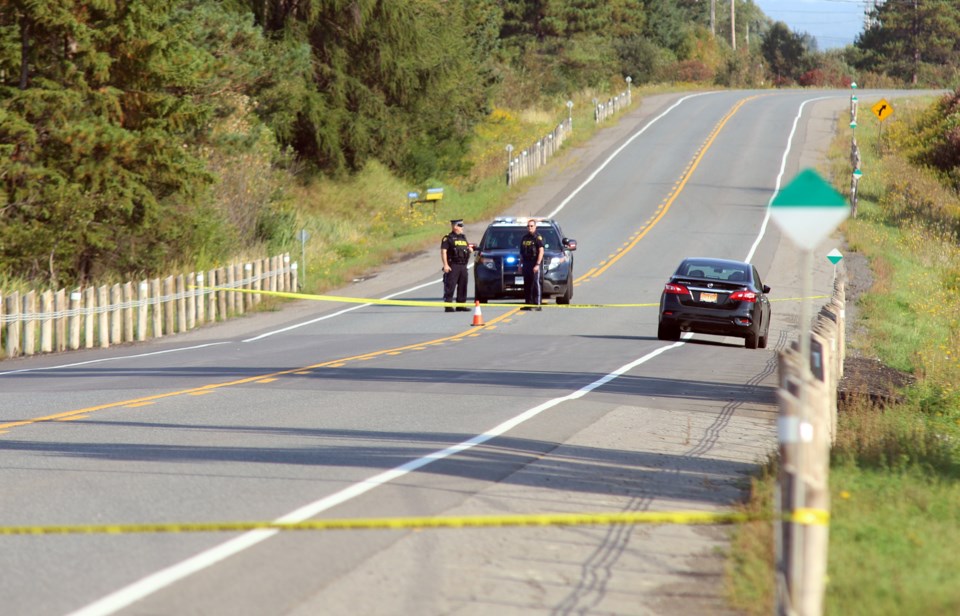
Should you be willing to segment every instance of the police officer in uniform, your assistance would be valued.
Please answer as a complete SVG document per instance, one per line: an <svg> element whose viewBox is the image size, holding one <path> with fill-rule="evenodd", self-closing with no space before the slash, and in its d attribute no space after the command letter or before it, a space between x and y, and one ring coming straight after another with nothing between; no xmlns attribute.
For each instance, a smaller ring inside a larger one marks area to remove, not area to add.
<svg viewBox="0 0 960 616"><path fill-rule="evenodd" d="M443 269L443 301L448 303L453 301L455 288L456 290L456 303L466 303L468 276L467 266L472 248L463 233L463 219L455 219L451 221L451 232L442 238L440 249ZM468 307L457 307L455 311L469 311ZM445 312L454 312L454 307L445 307Z"/></svg>
<svg viewBox="0 0 960 616"><path fill-rule="evenodd" d="M542 264L544 252L544 244L542 236L536 231L537 221L532 219L527 222L527 233L521 238L520 249L521 267L524 281L525 299L526 306L521 310L535 310L540 311L542 284Z"/></svg>

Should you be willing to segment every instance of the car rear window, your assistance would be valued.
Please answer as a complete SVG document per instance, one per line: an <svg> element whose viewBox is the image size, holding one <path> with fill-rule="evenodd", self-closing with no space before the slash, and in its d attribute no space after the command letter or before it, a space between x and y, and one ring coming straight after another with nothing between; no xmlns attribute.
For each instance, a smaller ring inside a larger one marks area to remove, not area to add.
<svg viewBox="0 0 960 616"><path fill-rule="evenodd" d="M715 264L691 262L683 265L678 273L679 275L699 278L716 279L714 280L733 282L745 282L749 280L749 276L743 268L733 266L729 267Z"/></svg>

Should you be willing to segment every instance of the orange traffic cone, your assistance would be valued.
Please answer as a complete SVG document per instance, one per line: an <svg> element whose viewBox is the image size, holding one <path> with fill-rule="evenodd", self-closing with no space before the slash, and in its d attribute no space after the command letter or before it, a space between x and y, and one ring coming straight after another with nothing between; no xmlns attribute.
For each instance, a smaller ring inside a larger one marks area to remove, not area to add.
<svg viewBox="0 0 960 616"><path fill-rule="evenodd" d="M477 299L475 302L475 308L473 313L473 317L472 326L485 326L482 315L480 307L480 303Z"/></svg>

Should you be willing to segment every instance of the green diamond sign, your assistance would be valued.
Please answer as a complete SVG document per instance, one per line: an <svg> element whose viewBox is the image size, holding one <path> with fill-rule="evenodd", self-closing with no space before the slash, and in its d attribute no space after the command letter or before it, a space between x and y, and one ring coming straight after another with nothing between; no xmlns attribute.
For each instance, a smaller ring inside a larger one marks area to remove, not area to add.
<svg viewBox="0 0 960 616"><path fill-rule="evenodd" d="M827 254L827 258L833 265L837 265L843 258L842 252L835 248Z"/></svg>
<svg viewBox="0 0 960 616"><path fill-rule="evenodd" d="M848 217L851 209L845 198L811 168L801 172L775 196L770 205L770 217L783 233L802 249L812 250Z"/></svg>

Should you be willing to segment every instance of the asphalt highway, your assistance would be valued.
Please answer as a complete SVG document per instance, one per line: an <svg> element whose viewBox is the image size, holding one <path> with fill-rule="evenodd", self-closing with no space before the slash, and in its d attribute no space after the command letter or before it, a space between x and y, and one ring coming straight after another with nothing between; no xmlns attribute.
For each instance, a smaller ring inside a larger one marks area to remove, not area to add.
<svg viewBox="0 0 960 616"><path fill-rule="evenodd" d="M508 302L483 304L484 327L472 327L472 313L444 313L441 308L294 301L278 312L254 315L155 342L0 363L0 527L142 524L650 511L730 511L758 463L776 447L776 355L798 334L801 291L800 254L766 217L775 191L801 169L818 163L848 105L849 91L713 91L649 97L616 124L559 159L511 205L510 214L554 216L577 243L573 304L641 304L631 307L519 311ZM10 615L109 614L642 614L723 613L722 570L728 527L642 524L444 529L181 532L0 536L0 612ZM750 259L772 289L773 313L769 349L746 350L741 339L696 335L672 343L656 340L657 304L663 282L686 255ZM439 300L439 256L433 251L384 268L333 294L352 297ZM833 237L815 257L815 296L829 294L835 268L824 256L840 242ZM466 237L478 242L486 221L467 221ZM864 113L871 94L859 92Z"/></svg>

